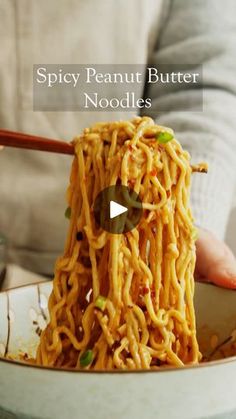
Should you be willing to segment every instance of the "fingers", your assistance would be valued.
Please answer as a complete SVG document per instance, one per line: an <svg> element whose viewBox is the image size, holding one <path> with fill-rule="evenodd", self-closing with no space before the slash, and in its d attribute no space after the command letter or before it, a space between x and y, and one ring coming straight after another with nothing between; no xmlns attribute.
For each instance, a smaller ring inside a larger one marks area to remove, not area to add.
<svg viewBox="0 0 236 419"><path fill-rule="evenodd" d="M199 230L199 238L196 244L197 257L196 266L196 278L202 280L206 282L211 282L219 286L227 288L236 289L236 260L233 254L227 245L223 242L219 240L211 233L205 230Z"/></svg>

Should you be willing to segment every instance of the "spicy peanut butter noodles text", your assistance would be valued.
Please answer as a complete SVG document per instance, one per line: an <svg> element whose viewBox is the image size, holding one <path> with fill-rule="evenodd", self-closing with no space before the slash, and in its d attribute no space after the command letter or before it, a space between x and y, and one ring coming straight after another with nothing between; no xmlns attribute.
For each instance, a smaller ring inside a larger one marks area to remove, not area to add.
<svg viewBox="0 0 236 419"><path fill-rule="evenodd" d="M87 129L74 140L75 152L68 191L68 208L66 212L70 223L64 253L56 262L53 290L49 300L50 322L41 335L36 362L41 365L47 366L95 369L146 369L159 368L164 365L175 366L198 363L201 357L197 343L194 307L193 303L196 232L189 204L189 194L192 171L205 171L206 167L202 165L191 167L189 153L184 151L171 130L157 125L151 118L144 117L124 122L98 123ZM142 199L143 214L139 223L133 230L123 234L113 234L105 231L95 223L92 209L95 198L102 189L112 185L124 185L132 188Z"/></svg>

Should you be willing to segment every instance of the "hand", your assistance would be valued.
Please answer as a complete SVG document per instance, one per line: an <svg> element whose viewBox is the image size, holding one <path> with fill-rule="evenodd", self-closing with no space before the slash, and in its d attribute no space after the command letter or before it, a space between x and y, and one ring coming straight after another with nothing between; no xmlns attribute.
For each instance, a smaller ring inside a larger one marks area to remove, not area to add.
<svg viewBox="0 0 236 419"><path fill-rule="evenodd" d="M222 287L236 289L236 260L232 252L226 244L218 239L210 232L199 228L199 237L196 243L196 252L197 256L195 274L196 279L205 282L210 282Z"/></svg>

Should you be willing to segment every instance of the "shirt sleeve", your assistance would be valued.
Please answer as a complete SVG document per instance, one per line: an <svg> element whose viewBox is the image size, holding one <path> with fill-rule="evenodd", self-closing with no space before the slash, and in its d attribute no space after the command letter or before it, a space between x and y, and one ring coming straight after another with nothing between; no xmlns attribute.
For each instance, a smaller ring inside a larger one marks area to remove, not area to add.
<svg viewBox="0 0 236 419"><path fill-rule="evenodd" d="M146 95L152 99L152 118L154 113L158 124L168 126L174 129L177 138L181 143L191 154L193 163L207 161L209 165L208 175L195 173L193 177L191 195L193 212L196 224L214 232L219 238L223 239L225 233L235 187L236 175L236 63L236 2L232 0L197 0L193 1L179 0L168 1L168 7L163 15L162 27L158 37L158 42L150 61L157 67L161 64L181 64L182 68L194 65L198 68L202 68L202 84L196 89L191 88L187 89L180 84L171 84L165 89L157 83L148 86ZM202 95L202 109L195 111L197 102Z"/></svg>

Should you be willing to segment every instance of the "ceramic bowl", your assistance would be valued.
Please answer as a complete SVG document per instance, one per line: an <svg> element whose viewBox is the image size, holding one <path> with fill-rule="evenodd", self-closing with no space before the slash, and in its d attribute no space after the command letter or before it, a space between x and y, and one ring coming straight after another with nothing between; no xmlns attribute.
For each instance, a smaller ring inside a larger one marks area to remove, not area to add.
<svg viewBox="0 0 236 419"><path fill-rule="evenodd" d="M148 372L84 372L50 369L31 366L4 359L5 354L27 353L31 356L35 353L41 329L45 327L48 320L47 300L52 286L50 282L13 289L0 294L0 418L32 418L65 419L69 418L94 419L132 419L211 418L215 417L224 419L236 417L236 356L220 361L204 363L199 366ZM236 292L220 289L211 285L197 284L195 299L199 340L208 342L206 346L210 352L209 340L212 333L218 334L219 341L223 341L236 328Z"/></svg>

